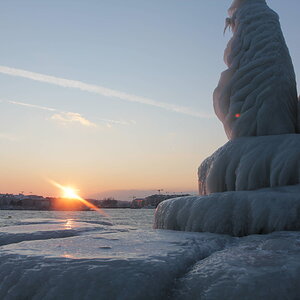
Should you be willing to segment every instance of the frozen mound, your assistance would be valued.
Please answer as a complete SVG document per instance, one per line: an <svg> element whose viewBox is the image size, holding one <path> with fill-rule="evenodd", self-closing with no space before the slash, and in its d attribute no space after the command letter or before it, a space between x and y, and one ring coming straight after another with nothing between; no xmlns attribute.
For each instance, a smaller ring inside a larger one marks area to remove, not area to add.
<svg viewBox="0 0 300 300"><path fill-rule="evenodd" d="M300 230L300 185L273 188L269 188L253 191L241 191L217 193L206 196L181 197L164 201L160 203L156 211L154 228L188 231L208 232L241 236L260 233L269 233L274 231L291 230Z"/></svg>
<svg viewBox="0 0 300 300"><path fill-rule="evenodd" d="M274 300L291 299L300 299L300 287L299 283L300 271L300 232L279 232L268 235L252 236L241 239L238 245L215 253L206 259L202 260L195 264L185 276L179 280L173 295L172 299L192 300L196 299L207 300L221 299L242 300L263 300L270 299Z"/></svg>
<svg viewBox="0 0 300 300"><path fill-rule="evenodd" d="M218 85L214 92L214 106L216 114L223 124L227 135L229 139L245 136L276 135L297 132L297 107L298 103L294 70L290 56L280 27L278 15L267 6L265 0L240 0L234 2L229 10L229 17L226 24L232 28L233 36L227 46L224 55L224 60L228 67L222 74Z"/></svg>
<svg viewBox="0 0 300 300"><path fill-rule="evenodd" d="M218 192L231 191L254 190L267 187L273 187L300 184L300 134L289 134L287 135L278 135L255 137L245 137L236 139L229 142L219 149L202 163L198 170L199 188L199 194L204 195Z"/></svg>

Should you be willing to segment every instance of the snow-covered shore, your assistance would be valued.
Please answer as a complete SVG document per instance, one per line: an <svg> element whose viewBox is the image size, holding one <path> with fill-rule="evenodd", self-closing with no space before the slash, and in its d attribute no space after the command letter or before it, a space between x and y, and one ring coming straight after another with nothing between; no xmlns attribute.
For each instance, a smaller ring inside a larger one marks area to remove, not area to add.
<svg viewBox="0 0 300 300"><path fill-rule="evenodd" d="M106 220L98 221L86 218L82 221L55 219L33 219L22 222L18 225L0 227L0 239L2 243L0 250L0 299L6 299L169 299L296 299L300 297L299 277L300 273L300 232L277 232L265 235L255 235L239 238L219 234L183 232L164 230L139 229L128 223L128 214L122 221L119 217L110 222ZM144 219L153 219L148 210L144 210L138 214L146 213ZM127 213L133 214L137 211L127 210ZM118 219L119 224L113 224Z"/></svg>

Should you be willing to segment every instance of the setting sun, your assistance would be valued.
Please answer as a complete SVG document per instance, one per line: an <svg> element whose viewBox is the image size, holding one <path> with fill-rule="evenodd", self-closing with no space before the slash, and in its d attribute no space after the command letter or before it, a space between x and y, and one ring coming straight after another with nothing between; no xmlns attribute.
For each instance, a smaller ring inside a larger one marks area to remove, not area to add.
<svg viewBox="0 0 300 300"><path fill-rule="evenodd" d="M71 187L67 187L61 186L62 194L63 192L62 197L65 198L72 199L76 199L80 200L81 197L75 192L79 191Z"/></svg>
<svg viewBox="0 0 300 300"><path fill-rule="evenodd" d="M76 193L80 190L74 188L70 186L64 186L52 180L49 180L51 184L52 184L61 190L61 195L59 195L63 198L71 199L82 200L82 198Z"/></svg>
<svg viewBox="0 0 300 300"><path fill-rule="evenodd" d="M94 205L88 201L79 196L77 193L79 190L69 186L64 186L52 180L49 180L49 182L60 189L61 193L61 197L64 199L74 200L78 200L84 205L93 210L97 211L103 215L108 217L108 216L103 210L98 207Z"/></svg>

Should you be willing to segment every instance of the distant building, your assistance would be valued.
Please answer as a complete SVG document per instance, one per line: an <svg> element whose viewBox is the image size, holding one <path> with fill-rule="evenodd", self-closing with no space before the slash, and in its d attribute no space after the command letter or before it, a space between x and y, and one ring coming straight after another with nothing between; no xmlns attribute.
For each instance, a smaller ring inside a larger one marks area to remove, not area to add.
<svg viewBox="0 0 300 300"><path fill-rule="evenodd" d="M33 195L25 195L21 194L17 195L9 194L0 194L0 209L12 209L27 210L25 209L32 210L48 210L50 207L50 200L41 196Z"/></svg>

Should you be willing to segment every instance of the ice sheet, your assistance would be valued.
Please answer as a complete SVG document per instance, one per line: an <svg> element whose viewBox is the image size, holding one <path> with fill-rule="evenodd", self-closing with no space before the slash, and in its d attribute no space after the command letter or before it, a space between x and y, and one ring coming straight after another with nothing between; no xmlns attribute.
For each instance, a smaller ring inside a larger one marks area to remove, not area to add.
<svg viewBox="0 0 300 300"><path fill-rule="evenodd" d="M199 260L216 251L223 249L232 242L232 237L206 233L206 234L165 231L143 230L117 230L111 228L105 231L83 232L79 236L52 239L25 241L0 247L0 299L7 299L144 299L166 299L170 292L177 278L185 274L187 269Z"/></svg>

